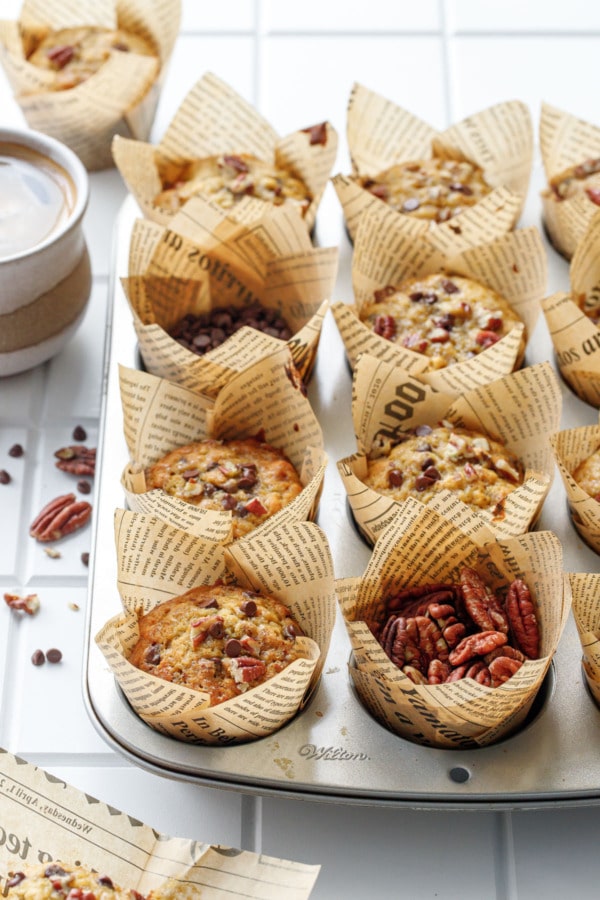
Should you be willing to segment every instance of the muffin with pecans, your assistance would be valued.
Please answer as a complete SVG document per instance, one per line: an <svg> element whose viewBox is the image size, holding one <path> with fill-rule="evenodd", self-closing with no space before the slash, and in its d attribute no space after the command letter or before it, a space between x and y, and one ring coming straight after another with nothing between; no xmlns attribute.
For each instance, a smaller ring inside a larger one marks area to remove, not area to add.
<svg viewBox="0 0 600 900"><path fill-rule="evenodd" d="M413 497L427 504L440 490L451 490L461 501L475 510L487 509L497 515L502 509L507 495L524 481L524 466L517 456L500 443L480 433L468 429L456 427L450 423L444 423L439 426L420 425L396 444L386 443L373 449L367 458L367 475L361 480L376 492L400 501Z"/></svg>
<svg viewBox="0 0 600 900"><path fill-rule="evenodd" d="M30 870L9 873L5 885L8 890L2 895L16 900L74 900L78 898L82 900L148 900L136 890L122 888L114 884L108 875L92 871L82 866L71 865L61 862L52 862Z"/></svg>
<svg viewBox="0 0 600 900"><path fill-rule="evenodd" d="M389 286L376 290L372 302L364 304L360 310L360 320L377 334L391 341L428 357L431 368L438 369L472 358L501 339L522 321L509 304L500 294L470 278L442 274L438 273L406 280L397 287ZM519 366L524 354L526 340L524 335L515 367Z"/></svg>
<svg viewBox="0 0 600 900"><path fill-rule="evenodd" d="M481 167L469 161L434 157L430 159L410 160L396 164L373 176L355 176L356 183L400 213L435 223L445 222L460 214L465 208L473 206L494 189L486 182Z"/></svg>
<svg viewBox="0 0 600 900"><path fill-rule="evenodd" d="M231 440L206 439L174 449L146 469L146 490L162 489L166 494L205 509L230 511L232 515L234 540L244 536L287 505L302 491L303 486L298 472L283 452L257 437Z"/></svg>
<svg viewBox="0 0 600 900"><path fill-rule="evenodd" d="M209 694L211 706L222 703L273 677L297 659L306 657L294 639L304 633L285 605L273 596L262 594L232 585L216 584L193 588L184 594L159 604L139 618L139 638L129 656L129 662L136 667L161 679Z"/></svg>

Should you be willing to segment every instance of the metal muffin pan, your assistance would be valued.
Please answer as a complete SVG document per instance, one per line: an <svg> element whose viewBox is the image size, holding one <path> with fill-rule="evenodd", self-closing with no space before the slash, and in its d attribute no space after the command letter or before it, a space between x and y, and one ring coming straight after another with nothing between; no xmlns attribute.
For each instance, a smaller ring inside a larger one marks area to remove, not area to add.
<svg viewBox="0 0 600 900"><path fill-rule="evenodd" d="M321 682L306 708L276 734L247 744L219 747L188 744L153 732L130 708L93 639L106 620L121 609L116 584L116 558L113 528L114 510L125 503L119 479L128 457L122 433L122 415L118 384L118 363L134 368L141 364L131 314L118 279L127 272L128 238L138 208L130 197L124 204L117 224L113 274L111 284L95 500L95 517L83 676L86 705L92 722L109 745L142 768L180 780L247 793L371 805L454 809L509 808L596 804L600 799L600 757L596 745L600 731L600 714L586 686L581 667L581 648L571 615L543 687L525 726L515 735L491 747L472 750L438 750L411 743L386 730L362 706L356 696L348 670L351 648L339 612ZM351 381L342 343L330 313L325 320L316 367L308 393L323 429L329 460L317 522L328 536L337 578L362 574L371 552L353 525L335 462L355 449L350 409ZM571 523L562 483L557 473L537 527L554 531L562 542L565 571L598 571L600 557L581 540ZM598 422L598 412L578 399L563 382L563 429ZM542 314L529 344L526 364L554 359L554 354ZM342 285L339 296L351 297L349 286Z"/></svg>

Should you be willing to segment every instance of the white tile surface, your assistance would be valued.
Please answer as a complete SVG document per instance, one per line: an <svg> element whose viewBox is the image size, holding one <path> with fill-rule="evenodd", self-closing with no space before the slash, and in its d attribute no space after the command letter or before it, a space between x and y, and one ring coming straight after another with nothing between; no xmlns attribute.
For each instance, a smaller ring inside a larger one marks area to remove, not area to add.
<svg viewBox="0 0 600 900"><path fill-rule="evenodd" d="M554 32L588 34L592 31L600 29L600 8L595 4L591 4L585 0L572 0L568 3L548 2L544 0L528 0L524 3L519 0L488 0L484 4L478 0L449 0L446 5L450 22L458 30L469 32L504 32L515 33L528 31L537 33Z"/></svg>
<svg viewBox="0 0 600 900"><path fill-rule="evenodd" d="M361 2L348 4L319 2L319 0L305 0L301 4L284 3L273 0L267 0L263 5L263 26L265 30L279 32L305 32L322 33L327 32L369 34L388 34L392 32L405 33L413 31L432 31L440 29L440 4L435 0L422 0L418 3L391 3L387 0L374 0L368 3Z"/></svg>

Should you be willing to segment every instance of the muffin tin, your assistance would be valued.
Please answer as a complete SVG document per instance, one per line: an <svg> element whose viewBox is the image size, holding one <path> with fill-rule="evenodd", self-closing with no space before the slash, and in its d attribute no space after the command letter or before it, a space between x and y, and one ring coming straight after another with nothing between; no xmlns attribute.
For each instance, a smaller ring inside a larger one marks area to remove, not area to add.
<svg viewBox="0 0 600 900"><path fill-rule="evenodd" d="M359 704L347 669L352 663L349 643L339 611L330 648L319 687L304 710L276 734L251 744L221 747L184 744L153 731L131 710L94 642L94 635L108 618L119 611L113 521L114 509L125 505L119 477L127 460L117 374L118 365L141 366L131 314L118 279L127 268L128 236L138 208L130 197L122 208L117 227L103 387L103 406L96 481L94 546L91 561L84 680L85 701L92 722L109 745L139 766L171 778L249 793L384 806L463 808L512 808L587 804L600 800L600 758L597 753L600 713L586 687L581 668L581 647L571 615L540 695L524 727L514 736L490 747L473 750L437 750L411 743L387 731ZM329 462L317 521L328 536L337 577L361 575L371 552L353 525L335 463L355 445L351 416L351 380L341 339L330 314L325 318L314 376L308 394L324 431ZM561 480L556 476L537 526L553 530L562 543L565 571L598 571L598 556L582 542L571 523ZM563 429L597 422L597 411L581 402L563 382ZM553 348L541 316L526 353L526 364L554 359Z"/></svg>

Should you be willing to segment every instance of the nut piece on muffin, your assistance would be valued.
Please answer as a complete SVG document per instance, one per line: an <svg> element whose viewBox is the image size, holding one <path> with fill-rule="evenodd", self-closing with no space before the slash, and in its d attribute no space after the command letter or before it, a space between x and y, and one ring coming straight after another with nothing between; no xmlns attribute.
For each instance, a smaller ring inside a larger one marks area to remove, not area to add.
<svg viewBox="0 0 600 900"><path fill-rule="evenodd" d="M234 539L245 536L268 518L281 510L302 492L303 486L295 467L282 451L257 438L234 440L207 439L174 449L146 469L146 490L161 489L169 495L203 508L231 512Z"/></svg>
<svg viewBox="0 0 600 900"><path fill-rule="evenodd" d="M129 656L129 662L136 667L161 679L208 693L212 707L233 698L273 677L294 661L305 656L295 639L304 633L286 606L275 597L230 585L217 584L194 588L182 595L161 603L139 618L139 638Z"/></svg>
<svg viewBox="0 0 600 900"><path fill-rule="evenodd" d="M461 501L476 510L490 510L494 516L503 516L505 497L524 480L524 466L517 456L500 443L480 433L445 423L436 427L420 425L399 443L383 447L371 452L367 460L368 471L363 481L376 492L400 501L412 496L426 504L441 490L451 490Z"/></svg>
<svg viewBox="0 0 600 900"><path fill-rule="evenodd" d="M65 90L73 88L85 81L100 69L113 53L120 52L134 53L146 56L157 57L156 49L145 39L139 35L130 33L120 29L108 29L95 26L79 26L49 32L40 42L28 57L28 62L38 67L55 73L55 81L47 87L52 90Z"/></svg>
<svg viewBox="0 0 600 900"><path fill-rule="evenodd" d="M360 309L360 319L377 334L391 341L428 357L432 368L438 369L472 358L501 339L522 321L503 297L493 290L469 278L439 274L410 279L397 286L387 286L374 292L374 300ZM524 354L525 344L524 338L519 358Z"/></svg>
<svg viewBox="0 0 600 900"><path fill-rule="evenodd" d="M465 160L444 159L435 157L431 159L408 161L397 164L374 176L362 176L355 179L359 185L400 213L435 223L443 223L457 216L466 208L474 205L494 189L485 181L481 168L475 164Z"/></svg>
<svg viewBox="0 0 600 900"><path fill-rule="evenodd" d="M158 166L162 189L154 198L154 205L173 214L193 196L201 195L224 209L232 209L243 197L252 197L276 206L292 204L303 217L312 202L312 195L302 180L291 172L246 153L217 155L197 160L184 161L179 164L168 162Z"/></svg>
<svg viewBox="0 0 600 900"><path fill-rule="evenodd" d="M572 166L551 178L549 182L549 189L545 192L547 196L559 202L582 193L586 195L590 201L600 207L600 158L591 158Z"/></svg>

